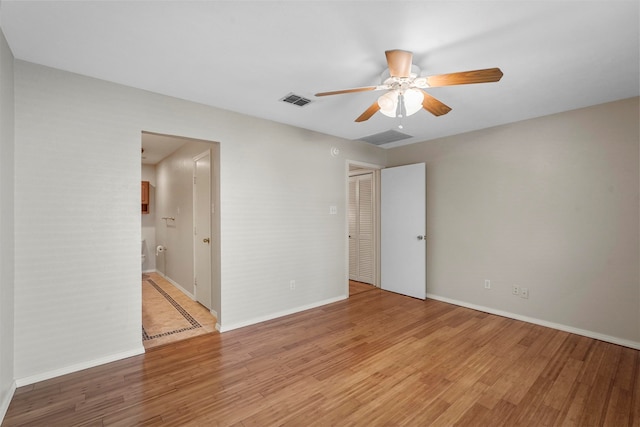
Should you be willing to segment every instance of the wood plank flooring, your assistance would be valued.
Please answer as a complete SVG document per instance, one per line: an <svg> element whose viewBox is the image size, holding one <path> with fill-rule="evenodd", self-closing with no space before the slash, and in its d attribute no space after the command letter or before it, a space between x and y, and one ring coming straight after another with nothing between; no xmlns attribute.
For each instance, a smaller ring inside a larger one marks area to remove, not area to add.
<svg viewBox="0 0 640 427"><path fill-rule="evenodd" d="M362 292L378 289L378 288L372 285L366 283L350 280L349 281L349 295L352 296Z"/></svg>
<svg viewBox="0 0 640 427"><path fill-rule="evenodd" d="M205 426L369 426L392 425L425 426L531 426L548 425L571 426L640 426L640 351L432 300L422 301L375 289L355 294L347 300L222 334L209 334L153 349L142 355L17 389L2 426L132 426L136 425Z"/></svg>

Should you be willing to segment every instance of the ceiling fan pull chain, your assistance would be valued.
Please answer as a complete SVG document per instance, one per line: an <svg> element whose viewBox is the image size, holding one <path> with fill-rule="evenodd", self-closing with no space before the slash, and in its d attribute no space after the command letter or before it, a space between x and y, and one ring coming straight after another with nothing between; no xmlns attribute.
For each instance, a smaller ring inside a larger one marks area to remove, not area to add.
<svg viewBox="0 0 640 427"><path fill-rule="evenodd" d="M405 114L404 107L404 96L402 92L401 91L398 95L397 109L396 113L396 117L402 118Z"/></svg>
<svg viewBox="0 0 640 427"><path fill-rule="evenodd" d="M398 99L396 116L398 119L398 129L402 129L404 128L403 123L403 118L405 115L404 96L402 92L400 92L398 96Z"/></svg>

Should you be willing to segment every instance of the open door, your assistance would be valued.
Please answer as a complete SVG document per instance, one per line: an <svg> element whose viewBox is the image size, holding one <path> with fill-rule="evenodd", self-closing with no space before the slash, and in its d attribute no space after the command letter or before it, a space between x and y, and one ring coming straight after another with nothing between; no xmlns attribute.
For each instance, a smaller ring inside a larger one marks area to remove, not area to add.
<svg viewBox="0 0 640 427"><path fill-rule="evenodd" d="M211 223L212 208L211 199L211 158L210 151L208 150L194 158L194 225L194 266L195 296L197 301L211 310L212 303L211 250L212 246Z"/></svg>
<svg viewBox="0 0 640 427"><path fill-rule="evenodd" d="M381 169L381 288L390 291L421 299L426 299L426 181L425 176L426 168L424 163Z"/></svg>

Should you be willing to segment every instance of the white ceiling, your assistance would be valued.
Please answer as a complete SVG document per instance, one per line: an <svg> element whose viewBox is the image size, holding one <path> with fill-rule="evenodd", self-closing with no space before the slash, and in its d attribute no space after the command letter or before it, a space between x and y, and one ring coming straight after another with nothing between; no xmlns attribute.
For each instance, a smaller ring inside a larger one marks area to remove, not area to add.
<svg viewBox="0 0 640 427"><path fill-rule="evenodd" d="M423 110L404 120L404 132L415 137L385 146L389 147L426 140L640 95L639 1L359 1L170 1L166 2L140 1L0 1L0 24L16 58L353 140L393 129L398 121L378 113L365 123L353 122L381 93L367 92L316 98L317 92L378 84L386 65L384 51L392 48L413 51L415 63L428 75L500 66L505 75L500 82L428 89L431 94L452 108L451 113L437 118ZM290 91L314 101L303 108L278 101Z"/></svg>

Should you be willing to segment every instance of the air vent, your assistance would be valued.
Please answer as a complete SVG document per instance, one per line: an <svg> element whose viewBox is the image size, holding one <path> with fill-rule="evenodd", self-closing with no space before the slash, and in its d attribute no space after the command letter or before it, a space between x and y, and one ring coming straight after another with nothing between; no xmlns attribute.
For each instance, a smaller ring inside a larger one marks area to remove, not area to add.
<svg viewBox="0 0 640 427"><path fill-rule="evenodd" d="M281 101L302 107L310 103L312 101L311 100L295 94L291 93L289 93L289 94L279 100Z"/></svg>
<svg viewBox="0 0 640 427"><path fill-rule="evenodd" d="M381 145L405 139L412 138L412 136L393 130L389 130L387 131L365 137L358 139L372 144L377 145Z"/></svg>

